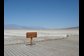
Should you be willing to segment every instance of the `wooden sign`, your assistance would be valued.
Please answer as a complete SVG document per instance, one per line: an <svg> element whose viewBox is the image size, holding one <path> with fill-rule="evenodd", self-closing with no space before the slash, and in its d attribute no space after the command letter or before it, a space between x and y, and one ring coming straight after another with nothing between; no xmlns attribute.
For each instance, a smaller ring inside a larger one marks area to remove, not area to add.
<svg viewBox="0 0 84 56"><path fill-rule="evenodd" d="M37 32L27 32L26 34L26 38L30 38L30 43L32 46L32 42L33 38L36 38L37 36Z"/></svg>
<svg viewBox="0 0 84 56"><path fill-rule="evenodd" d="M37 32L27 32L26 34L26 38L36 38L37 36Z"/></svg>

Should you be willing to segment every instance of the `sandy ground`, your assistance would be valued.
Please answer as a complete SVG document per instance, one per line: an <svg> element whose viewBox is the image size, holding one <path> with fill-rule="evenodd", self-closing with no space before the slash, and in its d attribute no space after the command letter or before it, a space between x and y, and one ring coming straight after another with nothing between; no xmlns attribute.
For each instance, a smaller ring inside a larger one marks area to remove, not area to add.
<svg viewBox="0 0 84 56"><path fill-rule="evenodd" d="M39 35L38 38L34 39L33 43L35 43L31 46L32 45L26 45L29 43L26 41L25 34L28 30L5 30L4 35L5 36L4 39L4 56L79 56L79 31L77 30L63 30L49 31L50 30L46 31L42 31L34 30L37 31ZM69 34L69 37L66 37L66 34ZM41 41L37 41L40 40L41 39ZM33 29L32 31L34 31Z"/></svg>

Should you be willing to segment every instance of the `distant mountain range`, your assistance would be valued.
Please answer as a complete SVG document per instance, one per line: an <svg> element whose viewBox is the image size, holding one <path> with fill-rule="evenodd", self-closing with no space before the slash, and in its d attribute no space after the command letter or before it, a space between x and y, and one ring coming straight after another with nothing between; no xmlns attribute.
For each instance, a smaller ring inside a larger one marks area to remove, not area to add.
<svg viewBox="0 0 84 56"><path fill-rule="evenodd" d="M32 27L20 26L20 25L16 25L16 24L7 24L7 25L4 25L4 29L49 29L50 28L38 27L38 26L32 26ZM77 27L61 28L60 29L79 29L78 25ZM55 28L52 29L55 30ZM57 28L56 29L57 29ZM51 29L50 29L51 30Z"/></svg>
<svg viewBox="0 0 84 56"><path fill-rule="evenodd" d="M79 29L78 25L77 27L73 27L65 28L66 29Z"/></svg>
<svg viewBox="0 0 84 56"><path fill-rule="evenodd" d="M33 26L29 27L17 25L15 24L6 24L8 25L4 25L4 29L47 29L43 27Z"/></svg>

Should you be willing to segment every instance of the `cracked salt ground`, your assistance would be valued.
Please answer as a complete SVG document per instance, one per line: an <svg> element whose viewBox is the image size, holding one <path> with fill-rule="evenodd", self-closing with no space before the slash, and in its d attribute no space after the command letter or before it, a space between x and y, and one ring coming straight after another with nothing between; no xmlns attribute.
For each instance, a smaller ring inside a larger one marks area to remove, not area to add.
<svg viewBox="0 0 84 56"><path fill-rule="evenodd" d="M63 39L57 40L52 40L39 42L35 42L34 45L27 45L23 43L24 44L7 45L5 45L4 48L4 56L79 56L79 36L74 36L72 37L71 35L71 37Z"/></svg>

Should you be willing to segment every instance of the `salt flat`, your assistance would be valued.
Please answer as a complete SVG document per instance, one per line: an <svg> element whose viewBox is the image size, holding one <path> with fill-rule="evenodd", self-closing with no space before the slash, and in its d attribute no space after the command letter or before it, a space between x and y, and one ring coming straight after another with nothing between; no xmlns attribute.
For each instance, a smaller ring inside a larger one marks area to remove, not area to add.
<svg viewBox="0 0 84 56"><path fill-rule="evenodd" d="M4 56L79 56L79 31L77 30L53 30L55 31L51 30L52 31L46 30L47 31L39 30L29 30L31 31L27 30L5 30L4 33L4 37L5 35L4 40L5 38L4 43ZM25 45L27 44L26 40L25 33L29 31L29 32L32 31L37 31L39 35L38 35L37 39L34 39L34 45L30 46L32 45ZM69 34L69 37L66 37L66 34ZM41 39L45 41L37 41Z"/></svg>
<svg viewBox="0 0 84 56"><path fill-rule="evenodd" d="M31 46L29 45L23 44L25 43L21 44L7 45L4 46L4 55L7 56L79 56L79 37L77 36L72 36L74 37L69 37L64 39L56 40L52 40L39 42L35 42L35 44Z"/></svg>

